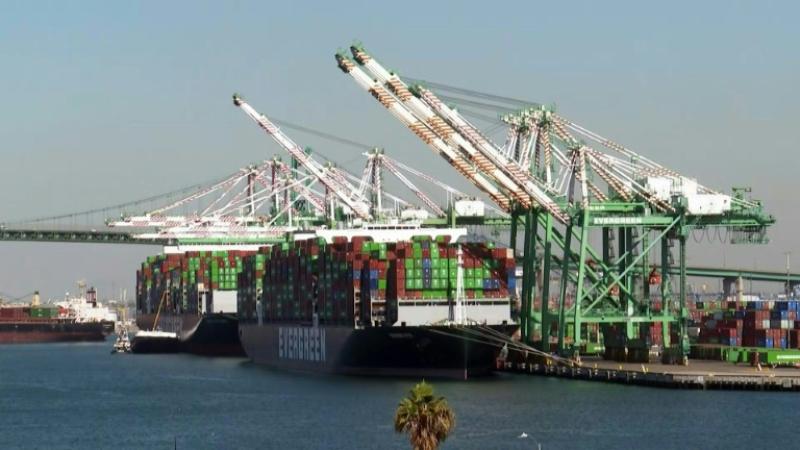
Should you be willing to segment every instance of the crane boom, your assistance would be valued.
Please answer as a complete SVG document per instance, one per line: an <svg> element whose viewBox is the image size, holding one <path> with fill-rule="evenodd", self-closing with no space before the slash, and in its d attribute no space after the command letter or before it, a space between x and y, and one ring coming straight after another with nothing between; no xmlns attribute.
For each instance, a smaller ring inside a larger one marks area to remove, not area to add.
<svg viewBox="0 0 800 450"><path fill-rule="evenodd" d="M336 53L336 59L341 70L352 77L357 84L372 95L387 109L433 150L476 186L486 194L505 211L511 211L511 203L507 195L475 168L471 163L437 135L433 131L431 125L424 123L415 116L403 105L392 96L383 86L376 82L345 55Z"/></svg>
<svg viewBox="0 0 800 450"><path fill-rule="evenodd" d="M302 150L302 148L293 141L265 116L259 113L239 96L234 94L232 103L241 109L307 170L319 180L324 186L347 206L360 218L367 220L371 219L370 209L365 201L350 197L356 190L332 176L320 165Z"/></svg>
<svg viewBox="0 0 800 450"><path fill-rule="evenodd" d="M324 213L325 209L324 200L318 197L303 184L300 184L293 187L293 190L310 202L316 209ZM292 177L293 175L292 170L285 164L276 160L275 164L281 173L288 177Z"/></svg>
<svg viewBox="0 0 800 450"><path fill-rule="evenodd" d="M429 90L422 88L418 90L421 99L452 126L457 132L461 133L464 138L478 149L498 167L505 169L510 177L522 185L526 192L538 203L550 212L565 221L566 217L557 205L534 180L515 160L505 157L500 149L486 138L471 124L455 110L447 106Z"/></svg>
<svg viewBox="0 0 800 450"><path fill-rule="evenodd" d="M548 195L540 188L517 166L511 164L490 144L462 118L435 98L435 106L414 96L402 80L395 74L391 73L361 48L354 46L350 48L356 61L363 65L405 103L432 125L435 132L463 150L472 161L485 172L489 174L510 191L522 205L529 206L532 199L546 209L562 222L569 221L568 217Z"/></svg>
<svg viewBox="0 0 800 450"><path fill-rule="evenodd" d="M234 185L247 176L246 172L240 171L223 180L213 185L203 189L198 192L187 197L155 210L149 212L149 214L158 215L165 211L181 206L203 197L219 189L228 188Z"/></svg>
<svg viewBox="0 0 800 450"><path fill-rule="evenodd" d="M473 165L490 177L500 186L508 192L516 201L525 206L530 206L530 199L516 183L479 153L429 108L412 94L403 83L367 55L354 47L352 51L356 60L366 68L377 80L372 89L377 92L383 92L392 99L396 98L396 102L430 131L433 135L438 137L455 152L467 160L469 164Z"/></svg>
<svg viewBox="0 0 800 450"><path fill-rule="evenodd" d="M382 155L378 155L384 167L386 167L396 177L435 214L440 217L446 215L444 211L431 199L407 178L398 168L394 166L390 160L382 157Z"/></svg>

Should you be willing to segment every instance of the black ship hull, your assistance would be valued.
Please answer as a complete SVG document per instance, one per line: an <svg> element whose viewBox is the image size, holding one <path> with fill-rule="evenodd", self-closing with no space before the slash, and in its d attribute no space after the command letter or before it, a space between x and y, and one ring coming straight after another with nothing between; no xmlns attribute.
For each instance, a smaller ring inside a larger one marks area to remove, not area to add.
<svg viewBox="0 0 800 450"><path fill-rule="evenodd" d="M182 351L182 345L180 341L177 337L170 337L148 336L144 337L140 336L135 336L131 341L131 352L137 354L153 354L178 353Z"/></svg>
<svg viewBox="0 0 800 450"><path fill-rule="evenodd" d="M500 348L484 338L476 338L476 327L421 326L415 327L379 327L356 329L340 326L323 326L318 328L285 324L248 324L240 324L241 341L248 356L256 363L284 369L304 371L361 375L464 379L488 374L494 370ZM515 331L517 326L504 325L490 327L508 336Z"/></svg>
<svg viewBox="0 0 800 450"><path fill-rule="evenodd" d="M216 313L199 316L194 314L168 315L162 314L159 318L157 330L177 333L179 346L169 342L164 342L163 349L155 347L155 343L147 346L148 350L153 347L148 353L171 353L186 352L199 355L210 356L244 356L245 354L240 342L238 332L238 319L233 315ZM156 314L142 314L137 319L137 326L141 329L148 330L153 329Z"/></svg>
<svg viewBox="0 0 800 450"><path fill-rule="evenodd" d="M101 322L103 329L103 333L107 336L113 334L115 331L116 326L115 322L111 321L103 320L105 321L101 321Z"/></svg>

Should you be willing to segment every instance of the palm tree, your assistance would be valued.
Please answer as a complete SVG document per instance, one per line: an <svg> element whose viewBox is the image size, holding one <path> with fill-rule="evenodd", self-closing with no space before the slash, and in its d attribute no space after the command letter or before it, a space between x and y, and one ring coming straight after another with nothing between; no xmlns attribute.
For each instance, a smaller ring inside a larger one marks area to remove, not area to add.
<svg viewBox="0 0 800 450"><path fill-rule="evenodd" d="M412 388L408 397L401 400L396 411L394 421L395 431L399 433L407 433L413 450L435 450L444 441L455 426L455 415L443 397L435 397L433 387L423 381Z"/></svg>

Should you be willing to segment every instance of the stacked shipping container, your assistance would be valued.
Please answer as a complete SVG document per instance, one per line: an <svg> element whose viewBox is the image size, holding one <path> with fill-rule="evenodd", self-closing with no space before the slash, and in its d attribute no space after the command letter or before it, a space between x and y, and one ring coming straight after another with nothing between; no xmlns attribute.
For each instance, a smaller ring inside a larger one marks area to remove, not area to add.
<svg viewBox="0 0 800 450"><path fill-rule="evenodd" d="M746 302L690 302L692 322L700 328L697 342L733 346L772 348L800 348L800 323L797 319L800 308L800 301L750 301Z"/></svg>
<svg viewBox="0 0 800 450"><path fill-rule="evenodd" d="M659 356L658 352L650 353L653 347L664 348L663 332L665 326L670 334L670 339L673 344L678 342L678 336L668 323L656 322L644 322L638 325L638 330L634 330L634 336L629 337L626 324L601 324L604 348L604 359L626 362L653 362L655 357Z"/></svg>
<svg viewBox="0 0 800 450"><path fill-rule="evenodd" d="M397 290L396 297L402 299L434 299L453 298L455 294L458 265L457 247L449 244L445 237L435 241L419 238L409 243L399 242L392 246L389 256L395 267L393 280ZM516 281L514 274L515 264L512 250L483 244L464 244L462 248L463 286L466 298L505 298L515 289ZM371 244L384 253L386 244Z"/></svg>
<svg viewBox="0 0 800 450"><path fill-rule="evenodd" d="M331 245L320 239L312 239L263 248L255 255L245 258L243 271L240 278L240 320L256 320L258 300L262 301L262 318L267 321L312 322L315 311L321 324L370 324L393 323L397 320L398 301L452 299L455 295L458 261L457 246L449 243L447 236L437 238L419 237L407 242L377 243L363 237L354 237L349 243L346 238L335 238ZM463 280L466 299L507 298L515 287L514 269L515 265L511 250L485 244L462 244Z"/></svg>
<svg viewBox="0 0 800 450"><path fill-rule="evenodd" d="M11 321L25 321L48 320L57 319L61 317L66 317L67 311L56 306L42 305L40 306L6 306L0 307L0 321L8 322Z"/></svg>
<svg viewBox="0 0 800 450"><path fill-rule="evenodd" d="M181 254L168 254L148 257L137 273L137 310L144 313L155 313L163 296L162 312L181 313L196 313L202 309L209 310L211 305L199 305L200 292L219 290L238 290L238 275L243 269L243 258L254 252L248 251L221 251L189 252Z"/></svg>

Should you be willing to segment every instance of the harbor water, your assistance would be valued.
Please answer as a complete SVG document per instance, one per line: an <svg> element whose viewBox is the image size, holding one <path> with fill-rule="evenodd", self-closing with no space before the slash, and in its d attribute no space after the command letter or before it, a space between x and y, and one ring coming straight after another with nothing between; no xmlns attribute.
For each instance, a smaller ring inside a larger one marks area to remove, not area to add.
<svg viewBox="0 0 800 450"><path fill-rule="evenodd" d="M101 343L8 345L0 347L0 448L64 449L69 448L221 449L253 448L352 449L359 448L408 449L407 437L394 433L392 423L394 407L416 380L309 375L270 370L237 358L207 358L188 355L110 355L111 341ZM451 402L458 424L442 449L499 449L632 448L647 449L796 447L795 427L797 394L768 392L682 391L505 374L468 382L434 380L434 387Z"/></svg>

